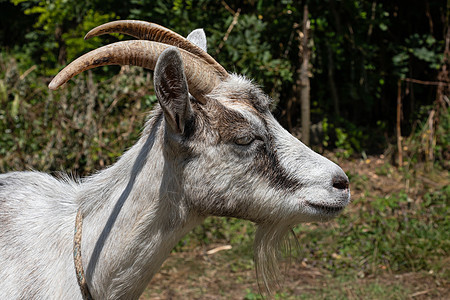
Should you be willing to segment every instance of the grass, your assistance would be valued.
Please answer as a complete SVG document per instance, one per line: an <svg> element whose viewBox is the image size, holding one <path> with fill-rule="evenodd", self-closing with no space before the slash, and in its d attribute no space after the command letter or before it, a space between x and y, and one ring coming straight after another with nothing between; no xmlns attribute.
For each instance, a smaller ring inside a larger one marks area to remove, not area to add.
<svg viewBox="0 0 450 300"><path fill-rule="evenodd" d="M411 294L411 290L400 283L388 283L388 282L376 279L371 281L361 282L350 276L341 276L337 277L332 277L327 279L327 287L329 288L323 289L323 288L302 294L302 295L296 299L372 299L405 299Z"/></svg>
<svg viewBox="0 0 450 300"><path fill-rule="evenodd" d="M406 299L409 295L413 294L411 290L402 283L389 283L383 280L376 279L371 281L362 282L358 280L355 280L355 277L346 275L335 277L329 276L317 286L306 289L300 294L279 293L275 295L275 299L322 299L330 300L334 299L338 300L351 299ZM248 290L244 299L264 299L259 293Z"/></svg>

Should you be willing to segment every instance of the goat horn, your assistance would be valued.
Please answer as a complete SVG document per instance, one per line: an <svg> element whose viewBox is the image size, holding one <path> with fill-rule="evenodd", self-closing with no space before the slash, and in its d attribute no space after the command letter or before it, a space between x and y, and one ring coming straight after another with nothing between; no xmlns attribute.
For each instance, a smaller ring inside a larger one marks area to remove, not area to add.
<svg viewBox="0 0 450 300"><path fill-rule="evenodd" d="M221 77L224 78L228 77L227 71L207 53L197 46L185 38L171 30L157 24L144 21L132 20L119 20L117 21L109 22L94 28L86 34L85 39L89 39L96 36L112 33L120 33L125 34L144 40L149 40L171 45L178 47L194 54L197 56L202 58L216 68Z"/></svg>
<svg viewBox="0 0 450 300"><path fill-rule="evenodd" d="M132 40L113 43L91 51L78 58L72 62L57 74L49 84L50 89L55 90L74 76L86 70L106 65L131 65L140 66L147 69L154 70L158 58L161 53L171 46L156 42L141 40ZM188 83L189 91L197 100L204 104L206 103L207 99L206 95L210 92L222 81L220 75L216 69L206 62L193 54L182 49L179 50L181 54Z"/></svg>

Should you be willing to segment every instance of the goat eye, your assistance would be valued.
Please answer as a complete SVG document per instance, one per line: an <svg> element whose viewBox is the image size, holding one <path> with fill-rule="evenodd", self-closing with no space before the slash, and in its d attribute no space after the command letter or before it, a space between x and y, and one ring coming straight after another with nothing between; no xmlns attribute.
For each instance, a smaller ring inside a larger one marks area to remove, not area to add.
<svg viewBox="0 0 450 300"><path fill-rule="evenodd" d="M255 137L251 136L244 136L242 137L236 138L234 142L238 145L244 146L249 145L255 140Z"/></svg>

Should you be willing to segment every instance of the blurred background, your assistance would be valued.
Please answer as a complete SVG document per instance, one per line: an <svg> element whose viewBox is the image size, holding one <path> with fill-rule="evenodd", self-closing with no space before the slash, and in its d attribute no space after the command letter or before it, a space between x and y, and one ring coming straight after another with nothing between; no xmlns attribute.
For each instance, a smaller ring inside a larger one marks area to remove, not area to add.
<svg viewBox="0 0 450 300"><path fill-rule="evenodd" d="M353 203L343 215L328 224L302 224L294 229L299 245L292 248L293 260L286 259L285 277L276 297L282 299L450 299L450 228L448 215L450 190L450 65L449 0L398 1L318 0L313 1L271 0L224 1L106 0L79 1L71 0L0 0L0 172L33 169L56 173L62 171L78 176L85 176L112 163L137 140L147 115L156 102L151 72L134 67L107 66L80 74L58 91L50 92L46 86L62 67L81 55L102 45L130 38L119 34L97 37L84 42L83 36L96 25L119 19L138 19L160 24L184 36L196 28L204 28L208 41L208 52L229 71L251 77L274 100L273 113L283 126L315 150L340 164L350 177ZM259 299L252 257L253 224L235 219L211 218L181 241L141 299L171 299L175 297L194 299Z"/></svg>

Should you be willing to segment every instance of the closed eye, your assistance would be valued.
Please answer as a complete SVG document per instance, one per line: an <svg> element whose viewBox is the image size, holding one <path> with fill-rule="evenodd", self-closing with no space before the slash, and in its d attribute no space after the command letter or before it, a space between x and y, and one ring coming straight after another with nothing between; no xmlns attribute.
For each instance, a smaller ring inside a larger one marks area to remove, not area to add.
<svg viewBox="0 0 450 300"><path fill-rule="evenodd" d="M263 142L264 140L265 139L261 136L250 134L251 135L242 136L234 139L234 143L237 145L242 146L249 146L255 142L255 141L259 141Z"/></svg>
<svg viewBox="0 0 450 300"><path fill-rule="evenodd" d="M235 144L239 145L244 146L250 145L255 139L255 137L250 135L246 136L245 136L237 138L234 140Z"/></svg>

